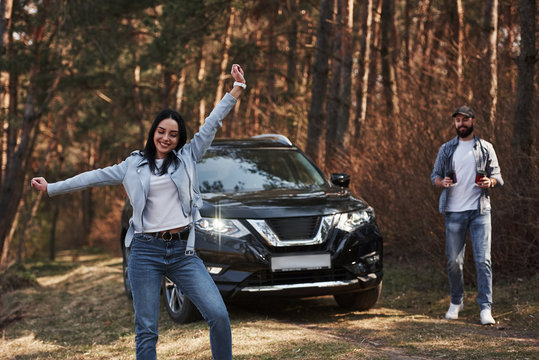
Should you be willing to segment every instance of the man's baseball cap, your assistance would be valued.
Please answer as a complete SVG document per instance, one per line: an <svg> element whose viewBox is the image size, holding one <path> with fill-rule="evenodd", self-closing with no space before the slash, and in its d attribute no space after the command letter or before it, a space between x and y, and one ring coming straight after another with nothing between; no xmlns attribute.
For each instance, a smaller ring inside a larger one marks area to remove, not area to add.
<svg viewBox="0 0 539 360"><path fill-rule="evenodd" d="M467 117L471 118L475 118L475 116L474 112L470 107L466 106L462 106L458 108L457 108L453 114L452 117L456 117L459 114L461 114Z"/></svg>

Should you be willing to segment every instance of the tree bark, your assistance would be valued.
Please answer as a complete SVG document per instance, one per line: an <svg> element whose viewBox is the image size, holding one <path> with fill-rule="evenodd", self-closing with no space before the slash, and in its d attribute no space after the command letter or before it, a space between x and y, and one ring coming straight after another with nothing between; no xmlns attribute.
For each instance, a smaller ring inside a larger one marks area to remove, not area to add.
<svg viewBox="0 0 539 360"><path fill-rule="evenodd" d="M357 88L357 101L358 103L356 111L354 131L354 144L356 148L359 145L362 127L365 122L367 109L368 90L370 71L371 53L373 45L373 0L366 0L364 4L363 32L360 56L360 62L359 73L360 81Z"/></svg>
<svg viewBox="0 0 539 360"><path fill-rule="evenodd" d="M9 124L10 90L10 83L11 79L9 71L0 71L0 156L0 185L1 185L5 176L8 154L8 134ZM12 18L13 0L0 0L0 55L5 58L9 58L11 53L11 30Z"/></svg>
<svg viewBox="0 0 539 360"><path fill-rule="evenodd" d="M480 112L482 119L488 126L491 131L494 129L497 103L498 80L497 67L498 69L497 56L497 43L498 21L498 0L484 0L482 36L482 50L479 73L481 74L481 89L485 89L482 94L481 99L483 104L480 108Z"/></svg>
<svg viewBox="0 0 539 360"><path fill-rule="evenodd" d="M178 84L175 99L175 109L180 112L183 101L184 92L185 88L186 80L186 69L187 68L183 67L180 72L178 76Z"/></svg>
<svg viewBox="0 0 539 360"><path fill-rule="evenodd" d="M200 87L203 88L203 84L205 79L206 73L206 62L205 55L206 57L204 46L204 42L200 46L200 57L198 73L197 77ZM206 101L203 95L203 91L201 93L199 104L199 127L203 125L206 115Z"/></svg>
<svg viewBox="0 0 539 360"><path fill-rule="evenodd" d="M287 92L289 96L294 96L296 88L297 76L296 66L297 62L297 48L298 26L298 0L287 0L288 10L289 15L290 19L290 23L288 27L287 36L288 45L287 58L287 75L286 79L287 87Z"/></svg>
<svg viewBox="0 0 539 360"><path fill-rule="evenodd" d="M230 13L226 27L224 36L223 40L223 44L222 55L220 65L220 71L214 104L215 108L223 96L224 90L225 81L227 76L228 63L229 59L229 52L231 45L231 37L235 19L235 8L231 6Z"/></svg>
<svg viewBox="0 0 539 360"><path fill-rule="evenodd" d="M146 134L144 120L144 109L143 104L141 99L140 88L140 72L141 68L137 60L137 64L133 70L133 96L134 108L138 124L139 130L140 143L143 144L146 139Z"/></svg>
<svg viewBox="0 0 539 360"><path fill-rule="evenodd" d="M457 92L459 95L463 93L464 75L464 13L462 0L456 0L457 23L458 29L456 30L457 34L456 38L457 46L456 75L457 73Z"/></svg>
<svg viewBox="0 0 539 360"><path fill-rule="evenodd" d="M535 20L537 8L536 10L536 0L519 0L519 11L521 34L520 54L518 58L518 73L517 96L515 110L513 145L515 149L520 151L525 155L524 159L524 163L519 166L525 172L532 167L532 159L529 157L532 155L533 143L537 140L532 137L534 132L533 129L536 119L534 105L537 106L534 95L535 64L537 63L536 35L536 24Z"/></svg>
<svg viewBox="0 0 539 360"><path fill-rule="evenodd" d="M393 56L394 50L392 36L391 36L393 24L395 20L394 5L394 0L383 0L382 9L381 36L382 34L381 54L382 74L384 91L386 102L386 112L389 118L399 114L399 101L397 95L397 85L395 64L393 63L394 55ZM390 120L390 124L394 126L393 130L398 130L398 124L394 121ZM394 134L398 136L398 131Z"/></svg>
<svg viewBox="0 0 539 360"><path fill-rule="evenodd" d="M266 73L267 71L267 96L273 103L276 99L275 80L275 68L277 48L277 37L275 27L279 9L279 3L276 1L272 1L268 3L269 9L266 10L269 12L268 26L266 31L268 43L267 66Z"/></svg>
<svg viewBox="0 0 539 360"><path fill-rule="evenodd" d="M352 46L351 35L353 23L351 16L353 13L353 3L348 0L337 0L338 5L336 25L337 29L334 40L334 54L338 55L332 59L332 80L328 102L328 113L326 127L326 168L335 169L347 169L348 156L346 151L349 141L348 127L349 129L350 105L351 75L352 65Z"/></svg>
<svg viewBox="0 0 539 360"><path fill-rule="evenodd" d="M317 29L317 38L316 43L310 106L308 117L308 134L306 152L317 164L322 165L323 156L322 135L324 124L324 109L327 86L329 65L328 64L330 49L331 24L333 4L333 0L320 0L320 6L319 21Z"/></svg>

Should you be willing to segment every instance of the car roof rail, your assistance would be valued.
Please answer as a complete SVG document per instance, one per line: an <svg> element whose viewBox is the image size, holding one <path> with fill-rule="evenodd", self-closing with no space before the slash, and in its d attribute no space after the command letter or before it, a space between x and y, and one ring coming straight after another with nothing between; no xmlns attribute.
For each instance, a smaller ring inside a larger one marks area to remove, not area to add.
<svg viewBox="0 0 539 360"><path fill-rule="evenodd" d="M267 139L274 140L289 146L293 146L292 142L285 136L280 134L262 134L260 135L252 136L252 138L261 139Z"/></svg>

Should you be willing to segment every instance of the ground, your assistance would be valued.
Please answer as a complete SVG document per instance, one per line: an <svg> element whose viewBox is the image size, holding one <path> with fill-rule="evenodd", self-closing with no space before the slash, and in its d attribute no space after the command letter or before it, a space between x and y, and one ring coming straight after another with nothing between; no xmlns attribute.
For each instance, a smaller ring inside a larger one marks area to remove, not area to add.
<svg viewBox="0 0 539 360"><path fill-rule="evenodd" d="M538 278L498 280L495 285L493 314L497 321L495 326L481 326L473 286L466 289L465 307L458 321L443 320L448 303L445 275L437 270L386 260L382 296L376 307L366 312L357 312L341 310L331 297L295 300L258 301L247 304L228 304L232 327L234 359L501 359L539 359L538 328L536 322L539 312ZM134 359L133 305L123 293L121 258L93 254L77 257L65 256L53 263L29 263L24 266L35 275L39 285L2 294L0 359ZM160 318L159 359L211 359L207 326L203 321L182 325L172 323L162 305Z"/></svg>

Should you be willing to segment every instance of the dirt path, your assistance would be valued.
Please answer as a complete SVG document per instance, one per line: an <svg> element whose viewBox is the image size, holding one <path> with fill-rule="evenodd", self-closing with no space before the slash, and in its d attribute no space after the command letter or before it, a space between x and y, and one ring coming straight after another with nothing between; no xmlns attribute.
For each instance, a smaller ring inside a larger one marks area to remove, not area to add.
<svg viewBox="0 0 539 360"><path fill-rule="evenodd" d="M350 312L339 309L331 297L297 300L278 300L254 301L248 304L228 304L232 325L235 359L382 359L415 360L447 358L454 359L530 359L539 358L538 334L536 322L538 314L537 293L537 279L518 285L496 284L498 325L485 327L478 324L473 288L467 293L466 306L459 321L448 322L442 319L446 304L443 285L438 289L435 285L442 281L432 274L419 271L412 283L404 283L400 274L409 274L411 270L399 264L386 268L383 296L377 307L366 312ZM3 315L16 314L10 323L2 329L0 344L0 359L133 359L134 342L132 305L123 294L120 258L108 258L94 255L82 257L74 264L69 257L54 264L35 264L30 269L37 275L40 286L11 292L3 296ZM203 321L181 326L173 323L162 307L160 321L159 359L210 359L207 325Z"/></svg>

